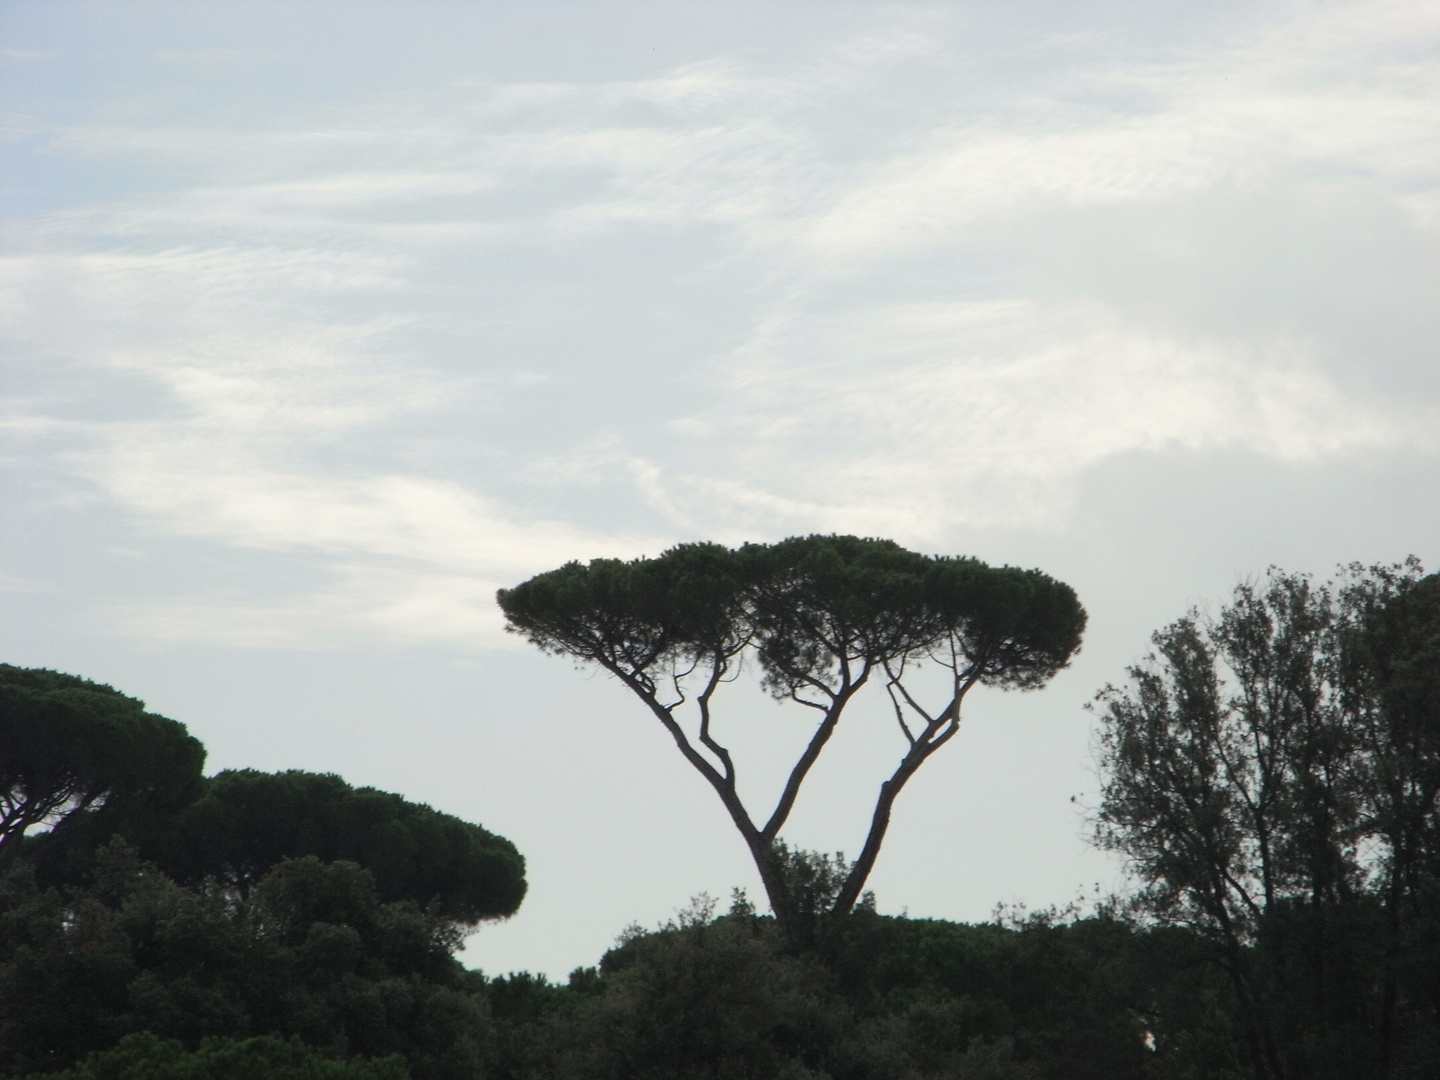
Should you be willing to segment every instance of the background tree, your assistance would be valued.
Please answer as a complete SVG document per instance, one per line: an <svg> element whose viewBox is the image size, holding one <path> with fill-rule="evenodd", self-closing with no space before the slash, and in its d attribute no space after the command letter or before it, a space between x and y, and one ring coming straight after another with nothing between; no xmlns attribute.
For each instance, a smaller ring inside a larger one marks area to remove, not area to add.
<svg viewBox="0 0 1440 1080"><path fill-rule="evenodd" d="M335 775L233 771L202 779L203 748L178 723L145 713L140 702L72 675L7 668L1 701L11 827L0 870L0 1076L77 1067L77 1078L272 1076L277 1080L413 1077L417 1080L476 1080L492 1052L486 980L454 959L467 925L512 913L525 895L524 861L509 840L396 794L351 786ZM116 1047L118 1039L146 1031L160 1037ZM54 828L26 837L26 822Z"/></svg>
<svg viewBox="0 0 1440 1080"><path fill-rule="evenodd" d="M313 856L327 862L347 859L372 872L382 901L409 899L425 905L435 903L442 917L468 924L514 914L526 893L525 862L512 843L476 825L375 788L354 788L337 775L293 771L228 770L200 781L187 805L161 809L149 804L74 812L49 833L31 839L25 848L42 884L83 884L93 873L94 853L116 834L180 883L192 888L222 887L243 901L258 880L284 859Z"/></svg>
<svg viewBox="0 0 1440 1080"><path fill-rule="evenodd" d="M1404 981L1396 970L1409 909L1419 927L1426 901L1440 787L1440 588L1412 562L1396 568L1352 568L1337 584L1317 585L1306 576L1273 571L1262 586L1243 585L1215 619L1193 612L1155 635L1156 654L1130 670L1129 685L1101 692L1103 794L1096 827L1100 844L1127 855L1143 886L1138 905L1152 916L1194 927L1213 939L1234 987L1252 1064L1261 1076L1385 1076L1398 1063L1397 1011L1413 1026L1404 1039L1413 1052L1436 1026L1435 986L1440 980L1434 947L1418 950L1429 976Z"/></svg>
<svg viewBox="0 0 1440 1080"><path fill-rule="evenodd" d="M880 786L865 841L825 912L839 916L853 909L879 853L896 798L910 778L960 727L962 701L977 684L1028 689L1043 685L1077 650L1086 618L1071 589L1037 571L990 567L974 559L923 556L889 541L842 536L811 536L730 550L715 544L683 544L653 559L574 562L497 594L510 628L546 650L600 666L635 694L671 735L684 757L714 789L753 856L773 911L794 939L806 936L806 922L779 838L804 782L853 699L872 680L888 691L905 749L894 771ZM711 712L717 690L736 677L746 656L754 659L771 694L809 709L816 725L767 819L754 819L738 795L736 763L715 733ZM922 664L944 670L946 689L937 702L926 706L912 677Z"/></svg>
<svg viewBox="0 0 1440 1080"><path fill-rule="evenodd" d="M1440 574L1421 578L1415 560L1400 567L1378 567L1367 573L1354 568L1342 592L1342 685L1346 707L1355 727L1357 785L1365 836L1381 839L1375 886L1387 915L1381 1013L1381 1065L1386 1074L1402 1067L1395 1050L1399 1044L1425 1045L1430 1060L1440 1060Z"/></svg>
<svg viewBox="0 0 1440 1080"><path fill-rule="evenodd" d="M242 897L273 867L285 859L312 856L326 862L349 860L370 871L382 902L407 899L426 905L435 902L440 916L467 924L514 914L526 893L525 861L511 842L476 825L375 788L354 788L337 775L292 771L269 773L254 770L228 770L206 780L202 795L142 841L140 851L183 884L199 886L209 878L233 889Z"/></svg>
<svg viewBox="0 0 1440 1080"><path fill-rule="evenodd" d="M105 685L52 671L0 665L0 856L17 848L30 830L60 826L77 815L88 813L98 820L118 820L129 813L174 810L198 794L205 755L203 747L179 723L145 711L144 703Z"/></svg>

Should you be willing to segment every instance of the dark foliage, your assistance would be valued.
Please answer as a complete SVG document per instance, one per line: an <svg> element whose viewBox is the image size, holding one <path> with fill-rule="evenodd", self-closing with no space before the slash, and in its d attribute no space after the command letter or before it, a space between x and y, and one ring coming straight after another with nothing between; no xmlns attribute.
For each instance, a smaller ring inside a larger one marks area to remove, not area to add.
<svg viewBox="0 0 1440 1080"><path fill-rule="evenodd" d="M0 663L0 855L9 855L23 844L28 830L65 825L82 814L107 827L134 815L174 811L198 794L205 754L202 746L177 722L145 711L144 703L104 685L45 669L26 669Z"/></svg>
<svg viewBox="0 0 1440 1080"><path fill-rule="evenodd" d="M1242 586L1216 619L1193 613L1155 635L1156 655L1131 670L1129 685L1102 693L1104 793L1098 824L1100 842L1127 855L1144 886L1135 905L1151 919L1196 930L1226 972L1236 999L1236 1034L1248 1063L1259 1077L1345 1078L1422 1077L1440 1073L1440 736L1440 577L1423 578L1414 562L1397 567L1351 568L1337 583L1320 585L1305 576L1273 572L1262 587Z"/></svg>
<svg viewBox="0 0 1440 1080"><path fill-rule="evenodd" d="M1111 916L1065 922L1035 917L1012 927L886 917L861 909L840 923L818 952L797 955L771 919L736 913L711 921L703 910L651 934L633 934L601 961L599 993L583 986L591 977L576 973L569 988L548 987L545 1007L527 1015L524 1042L531 1053L497 1075L519 1077L812 1077L833 1080L1148 1080L1242 1077L1229 1031L1232 1011L1228 985L1194 936L1171 929L1141 931Z"/></svg>
<svg viewBox="0 0 1440 1080"><path fill-rule="evenodd" d="M417 1079L458 1080L475 1076L485 1055L488 1026L481 984L453 958L458 928L409 902L381 903L369 872L350 862L323 863L313 857L281 862L259 881L248 900L237 908L226 895L199 893L179 886L117 841L100 851L94 883L88 889L38 889L27 867L13 868L0 884L0 1074L13 1075L68 1066L86 1053L104 1050L128 1033L148 1031L192 1045L207 1036L290 1035L332 1056L404 1056Z"/></svg>
<svg viewBox="0 0 1440 1080"><path fill-rule="evenodd" d="M209 878L234 888L243 896L274 866L285 859L314 856L323 861L352 860L372 872L381 901L412 900L423 905L437 903L440 916L466 923L514 914L525 894L524 861L512 843L468 822L373 788L353 788L338 776L294 771L272 773L235 769L208 779L201 797L154 831L140 850L179 881L196 887Z"/></svg>
<svg viewBox="0 0 1440 1080"><path fill-rule="evenodd" d="M203 778L204 748L180 723L145 712L143 703L100 684L51 671L0 665L0 861L22 857L35 864L41 884L83 885L93 873L94 853L117 834L178 882L197 889L211 883L233 889L242 900L259 879L282 860L313 855L323 861L348 860L364 865L373 875L381 899L436 904L443 917L469 924L515 913L525 894L524 861L512 843L476 825L388 792L351 786L334 774L232 770Z"/></svg>
<svg viewBox="0 0 1440 1080"><path fill-rule="evenodd" d="M485 979L454 959L465 926L514 912L524 894L524 863L513 845L483 829L386 792L354 787L331 775L237 771L201 778L204 750L179 724L144 712L143 703L71 675L4 667L0 669L0 767L7 783L8 831L0 869L0 1075L18 1075L74 1067L78 1076L240 1076L261 1067L278 1077L414 1077L418 1080L470 1080L493 1052ZM373 1065L338 1065L356 1058L394 1060Z"/></svg>
<svg viewBox="0 0 1440 1080"><path fill-rule="evenodd" d="M402 1058L333 1060L300 1043L264 1036L243 1040L220 1037L203 1038L196 1050L188 1050L177 1040L164 1040L147 1031L126 1036L114 1049L91 1055L74 1067L59 1073L43 1074L51 1080L408 1080L409 1074Z"/></svg>

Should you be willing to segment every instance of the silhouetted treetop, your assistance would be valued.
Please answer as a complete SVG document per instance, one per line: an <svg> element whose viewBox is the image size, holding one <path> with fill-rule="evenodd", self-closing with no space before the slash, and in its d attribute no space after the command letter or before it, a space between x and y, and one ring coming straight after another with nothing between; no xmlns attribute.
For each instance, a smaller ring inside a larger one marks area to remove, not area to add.
<svg viewBox="0 0 1440 1080"><path fill-rule="evenodd" d="M838 916L852 909L876 858L895 797L920 765L959 730L961 701L975 685L1028 689L1039 687L1068 663L1078 648L1086 617L1072 588L1036 570L991 567L974 558L919 555L889 540L832 535L813 535L731 549L712 543L681 544L652 559L574 561L497 594L510 628L546 651L600 666L636 693L674 739L683 756L713 787L749 847L777 916L793 935L818 912L803 912L787 879L788 851L778 839L809 771L833 733L848 703L874 676L889 694L907 748L892 776L882 784L864 846L829 907ZM769 693L811 709L817 725L767 820L756 822L738 796L735 762L712 728L713 695L748 662L755 664ZM925 707L907 676L922 664L945 670L948 690L939 706Z"/></svg>
<svg viewBox="0 0 1440 1080"><path fill-rule="evenodd" d="M525 894L524 859L511 842L469 822L374 788L354 788L337 775L292 771L269 773L252 770L226 770L207 780L203 795L177 815L171 827L156 839L153 850L141 849L179 881L196 884L210 877L245 892L281 860L314 856L326 862L349 859L372 872L381 901L411 899L423 905L436 902L441 916L466 923L514 914Z"/></svg>
<svg viewBox="0 0 1440 1080"><path fill-rule="evenodd" d="M730 550L713 543L682 544L654 558L573 562L497 594L511 628L544 649L641 675L717 652L731 656L752 645L773 689L784 697L798 687L835 680L841 666L878 665L953 651L974 666L980 682L1021 687L1040 685L1066 664L1078 648L1086 617L1071 588L1038 571L990 567L976 559L920 555L887 540L840 536L808 536Z"/></svg>
<svg viewBox="0 0 1440 1080"><path fill-rule="evenodd" d="M203 746L178 722L145 711L144 703L106 685L49 670L0 665L0 852L17 845L29 829L57 826L80 813L101 814L112 820L131 812L174 810L199 792L205 754Z"/></svg>

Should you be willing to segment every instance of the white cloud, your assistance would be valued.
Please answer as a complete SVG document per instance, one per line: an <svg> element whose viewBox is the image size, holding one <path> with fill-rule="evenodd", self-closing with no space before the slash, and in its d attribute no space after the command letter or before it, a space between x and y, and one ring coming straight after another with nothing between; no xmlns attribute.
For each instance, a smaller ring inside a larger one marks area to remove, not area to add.
<svg viewBox="0 0 1440 1080"><path fill-rule="evenodd" d="M415 476L383 476L348 482L318 475L287 474L232 452L212 438L197 438L192 446L171 436L160 439L122 438L96 466L95 474L115 496L171 532L262 550L316 553L325 558L333 582L319 591L278 601L254 601L216 594L105 611L105 623L148 636L274 647L338 647L369 636L493 647L504 643L503 621L493 601L495 590L576 558L627 557L656 552L666 543L656 537L609 535L568 523L524 518L460 486Z"/></svg>
<svg viewBox="0 0 1440 1080"><path fill-rule="evenodd" d="M654 548L654 542L642 537L607 537L571 524L524 518L458 484L420 476L386 475L347 480L321 475L282 471L241 446L201 434L188 441L171 431L147 438L140 432L117 436L113 448L95 462L94 473L123 502L154 516L179 534L212 537L245 546L275 550L310 550L340 556L364 555L507 576L528 568L532 572L583 554L612 555Z"/></svg>
<svg viewBox="0 0 1440 1080"><path fill-rule="evenodd" d="M514 583L514 575L492 580L470 575L370 563L332 565L333 584L316 592L271 602L243 599L221 593L194 596L178 601L153 601L140 605L102 607L95 612L96 621L106 628L157 640L203 642L245 647L317 649L340 649L377 638L394 641L434 642L484 648L504 648L517 643L506 633L493 597L497 588Z"/></svg>
<svg viewBox="0 0 1440 1080"><path fill-rule="evenodd" d="M1440 450L1440 411L1356 398L1340 389L1293 346L1179 339L1127 323L1113 312L1093 305L1045 306L1032 301L912 305L778 325L749 348L751 359L736 377L744 407L711 437L746 446L739 478L695 478L683 504L696 515L708 503L714 518L735 517L768 531L814 527L889 532L932 544L954 526L1054 526L1067 518L1086 472L1127 452L1242 451L1301 466L1337 455L1402 448ZM700 431L716 430L715 418L702 416Z"/></svg>
<svg viewBox="0 0 1440 1080"><path fill-rule="evenodd" d="M1440 18L1431 4L1359 4L1322 7L1226 54L1195 62L1112 73L1116 83L1146 90L1153 105L1081 122L1054 100L989 123L960 121L938 128L921 151L887 163L870 179L813 220L804 237L821 256L859 256L954 243L958 231L977 221L1014 215L1056 204L1083 205L1177 201L1220 185L1253 186L1286 169L1336 167L1365 173L1395 185L1392 197L1413 198L1416 184L1433 190L1440 181L1440 144L1433 120L1440 111L1440 67L1388 56L1440 38Z"/></svg>
<svg viewBox="0 0 1440 1080"><path fill-rule="evenodd" d="M779 72L762 72L722 57L635 82L491 85L463 78L426 93L294 118L288 127L239 129L76 125L49 132L55 149L195 169L212 180L155 200L58 214L51 227L133 236L219 232L421 242L513 238L516 232L633 222L722 223L763 244L799 245L798 257L816 263L954 243L968 225L1062 204L1087 205L1180 200L1219 185L1251 185L1292 167L1353 169L1399 186L1392 195L1411 199L1440 182L1440 141L1433 136L1433 117L1440 108L1440 70L1415 56L1440 33L1433 7L1412 2L1321 5L1208 55L1088 71L1085 83L1124 102L1103 110L1076 108L1073 85L1038 86L998 105L962 83L933 101L915 102L913 125L851 160L826 155L826 132L888 71L940 58L944 43L913 28L871 32ZM593 172L600 176L554 207L494 215L480 195L529 188L537 176ZM452 199L436 222L397 222L391 211L439 199Z"/></svg>
<svg viewBox="0 0 1440 1080"><path fill-rule="evenodd" d="M252 548L319 555L330 577L310 595L271 602L217 595L161 605L129 622L153 634L208 634L251 643L294 643L331 631L493 641L492 588L573 557L653 551L665 541L640 529L598 528L561 505L523 513L497 496L503 484L433 475L376 447L379 430L417 433L459 401L512 401L537 376L510 356L584 356L609 323L569 319L577 286L550 281L573 257L591 276L630 275L626 304L643 304L648 280L737 266L746 286L700 314L748 341L718 379L701 365L732 348L718 333L655 394L727 386L721 406L691 412L667 399L652 414L681 451L656 458L654 431L574 407L572 442L505 461L520 474L619 485L678 530L727 537L813 528L888 533L930 543L958 525L1052 527L1063 521L1088 471L1125 453L1240 451L1298 464L1399 447L1433 451L1440 419L1422 407L1352 398L1318 369L1315 342L1278 334L1248 339L1145 319L1144 303L1037 297L1005 267L977 286L904 268L902 255L971 256L980 230L1074 207L1183 205L1208 192L1260 187L1292 198L1341 176L1432 229L1440 180L1440 69L1425 54L1440 33L1433 5L1315 4L1251 37L1159 62L1098 56L1061 76L1039 69L1006 100L981 96L965 76L942 17L877 13L872 33L768 69L723 56L644 79L495 85L445 72L430 88L379 101L315 105L260 125L26 121L53 153L134 162L192 179L178 188L60 209L12 230L17 255L0 264L0 299L14 347L37 362L124 374L158 395L135 394L125 419L80 423L92 446L66 460L163 531ZM518 345L452 298L435 307L424 290L465 275L511 284L530 337ZM668 262L630 264L626 240L640 231L707 238ZM485 361L443 369L425 361L436 330L460 327ZM890 93L904 122L851 138L848 117ZM12 431L53 430L42 396L19 403ZM201 72L257 56L200 52L170 58Z"/></svg>
<svg viewBox="0 0 1440 1080"><path fill-rule="evenodd" d="M203 538L245 548L320 555L336 580L313 594L274 602L210 595L103 613L108 625L151 636L262 645L349 641L363 635L492 644L502 641L494 589L573 558L655 551L663 541L635 535L620 536L516 513L457 483L401 472L335 476L310 460L312 446L349 438L363 439L379 425L418 417L484 391L481 376L442 377L386 352L386 343L408 320L380 314L328 315L316 302L395 291L399 260L326 250L226 249L41 256L10 259L1 268L11 338L42 355L79 357L82 367L135 375L164 394L155 418L66 424L33 412L42 402L15 402L19 414L5 425L18 433L60 429L89 443L67 459L111 497L168 534Z"/></svg>

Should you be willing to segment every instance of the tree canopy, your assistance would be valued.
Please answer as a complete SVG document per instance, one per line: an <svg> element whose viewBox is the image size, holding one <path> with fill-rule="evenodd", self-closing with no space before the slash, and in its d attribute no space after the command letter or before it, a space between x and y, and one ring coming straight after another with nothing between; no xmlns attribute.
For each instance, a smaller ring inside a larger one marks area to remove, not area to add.
<svg viewBox="0 0 1440 1080"><path fill-rule="evenodd" d="M1086 617L1072 589L1038 571L989 566L976 559L921 555L888 540L816 535L730 549L711 543L682 544L655 558L571 562L497 594L510 629L549 651L606 669L639 697L674 739L685 759L712 785L751 851L777 918L796 931L804 920L787 879L787 861L780 835L806 778L854 697L871 681L881 683L890 698L905 748L893 773L881 786L865 841L828 908L832 916L851 911L877 858L896 796L916 770L958 731L964 697L977 685L1025 689L1037 688L1067 664L1078 648ZM748 656L757 665L768 692L810 710L816 726L767 819L755 820L737 795L735 760L713 730L711 707L718 689L735 676ZM908 677L922 664L948 671L947 691L928 707Z"/></svg>
<svg viewBox="0 0 1440 1080"><path fill-rule="evenodd" d="M292 771L269 773L252 770L227 770L207 779L202 796L184 808L142 851L181 882L196 884L212 878L246 895L258 880L284 859L314 856L326 862L348 859L372 872L381 901L411 899L423 905L436 902L440 916L468 924L514 914L525 894L524 860L511 842L473 824L375 788L354 788L337 775Z"/></svg>
<svg viewBox="0 0 1440 1080"><path fill-rule="evenodd" d="M205 751L180 723L145 711L144 703L105 685L55 671L0 665L0 853L17 846L31 829L56 826L85 813L112 819L143 810L161 812L178 808L199 793Z"/></svg>
<svg viewBox="0 0 1440 1080"><path fill-rule="evenodd" d="M146 712L142 702L101 684L53 671L0 665L0 856L13 857L22 847L36 862L42 881L80 883L92 872L93 852L119 834L178 881L197 887L209 880L243 894L283 859L315 856L323 861L352 860L372 872L382 901L434 902L441 917L468 924L514 914L525 895L525 862L511 842L471 823L373 787L354 788L337 775L293 771L269 773L244 768L202 777L205 749L181 723Z"/></svg>

